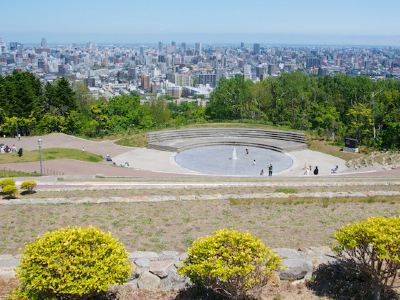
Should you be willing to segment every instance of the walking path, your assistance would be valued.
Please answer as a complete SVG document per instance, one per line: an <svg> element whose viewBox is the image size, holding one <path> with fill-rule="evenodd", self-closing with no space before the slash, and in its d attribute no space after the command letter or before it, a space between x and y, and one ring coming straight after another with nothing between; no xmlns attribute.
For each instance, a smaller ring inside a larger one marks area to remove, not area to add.
<svg viewBox="0 0 400 300"><path fill-rule="evenodd" d="M94 163L65 159L44 161L44 169L48 170L47 174L62 175L91 176L99 175L106 176L141 177L142 178L172 178L181 176L198 175L209 176L205 174L200 174L182 167L177 164L175 160L176 152L161 151L153 149L128 147L117 145L112 141L93 141L58 133L43 136L29 137L23 137L19 140L15 138L0 138L0 143L11 145L15 144L17 148L21 147L25 150L33 150L37 149L37 141L40 137L43 141L43 148L64 148L83 149L104 156L108 153L116 164L114 167L110 162ZM372 172L380 172L375 175L382 176L400 176L400 170L384 170L378 167L366 169L352 170L347 168L344 160L339 158L316 151L306 150L299 150L286 153L292 158L294 163L289 169L274 175L274 177L284 177L303 176L305 165L319 168L319 176L328 176L333 168L337 165L339 168L337 175L344 174L350 174L356 176L368 177L375 176ZM17 163L1 164L0 169L13 170L27 172L39 172L39 162L27 162L25 163ZM120 165L124 165L127 161L129 168L120 167Z"/></svg>

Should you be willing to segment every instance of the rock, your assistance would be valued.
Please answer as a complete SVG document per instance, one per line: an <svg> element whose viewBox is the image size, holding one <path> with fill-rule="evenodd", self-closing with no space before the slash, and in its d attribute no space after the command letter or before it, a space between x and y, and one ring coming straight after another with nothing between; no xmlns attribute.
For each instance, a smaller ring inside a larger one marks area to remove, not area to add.
<svg viewBox="0 0 400 300"><path fill-rule="evenodd" d="M138 279L133 279L135 280L131 280L125 283L124 286L130 289L136 290L137 288L138 290Z"/></svg>
<svg viewBox="0 0 400 300"><path fill-rule="evenodd" d="M160 287L161 280L158 276L154 275L147 271L145 272L143 272L140 276L137 283L138 288L153 291L158 290Z"/></svg>
<svg viewBox="0 0 400 300"><path fill-rule="evenodd" d="M149 268L146 268L136 267L133 273L132 279L134 279L140 277L141 274L145 272L149 271Z"/></svg>
<svg viewBox="0 0 400 300"><path fill-rule="evenodd" d="M150 259L146 258L139 258L135 260L134 263L137 267L144 268L149 268L150 264Z"/></svg>
<svg viewBox="0 0 400 300"><path fill-rule="evenodd" d="M313 268L316 269L319 265L324 264L328 264L333 262L336 261L335 254L329 247L323 246L321 247L310 247L304 250L304 253L306 257L310 258L313 264Z"/></svg>
<svg viewBox="0 0 400 300"><path fill-rule="evenodd" d="M159 255L155 252L145 251L136 251L129 254L129 259L134 261L137 259L142 258L146 258L150 260L158 259Z"/></svg>
<svg viewBox="0 0 400 300"><path fill-rule="evenodd" d="M176 269L175 268L171 268L168 273L168 276L164 279L161 280L161 284L160 286L161 290L167 291L174 290L179 290L183 289L188 286L188 279L185 277L178 274Z"/></svg>
<svg viewBox="0 0 400 300"><path fill-rule="evenodd" d="M151 261L149 271L154 274L161 278L166 278L164 277L168 276L168 270L175 262L175 260L173 259L164 259L166 260L161 260Z"/></svg>
<svg viewBox="0 0 400 300"><path fill-rule="evenodd" d="M312 273L313 269L313 265L311 259L307 258L302 252L292 249L284 248L275 249L278 255L282 257L283 261L283 265L286 270L280 271L279 276L281 280L289 280L291 281L303 279L308 273Z"/></svg>
<svg viewBox="0 0 400 300"><path fill-rule="evenodd" d="M172 259L179 260L179 252L173 251L162 251L159 256L160 259Z"/></svg>

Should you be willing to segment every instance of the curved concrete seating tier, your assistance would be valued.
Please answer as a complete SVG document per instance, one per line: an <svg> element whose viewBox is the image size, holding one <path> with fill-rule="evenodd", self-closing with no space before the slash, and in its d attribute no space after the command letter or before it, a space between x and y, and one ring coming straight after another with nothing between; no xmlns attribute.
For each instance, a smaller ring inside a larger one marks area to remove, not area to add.
<svg viewBox="0 0 400 300"><path fill-rule="evenodd" d="M269 149L282 152L287 152L306 148L305 134L301 133L275 130L271 130L239 128L198 128L194 129L166 130L148 133L147 137L148 141L148 148L156 149L166 151L178 152L192 148L213 145L240 145L251 146Z"/></svg>

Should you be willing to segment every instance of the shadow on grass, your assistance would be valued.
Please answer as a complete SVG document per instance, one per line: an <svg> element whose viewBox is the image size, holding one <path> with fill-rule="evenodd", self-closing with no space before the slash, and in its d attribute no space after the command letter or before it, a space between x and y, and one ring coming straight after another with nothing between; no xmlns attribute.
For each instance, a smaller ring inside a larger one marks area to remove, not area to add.
<svg viewBox="0 0 400 300"><path fill-rule="evenodd" d="M211 290L202 288L200 287L192 286L194 287L189 287L180 291L174 299L175 300L224 300L227 298L221 297L223 296L217 294Z"/></svg>
<svg viewBox="0 0 400 300"><path fill-rule="evenodd" d="M33 191L24 190L26 191L23 191L19 194L24 195L29 195L37 193L38 192L33 190Z"/></svg>
<svg viewBox="0 0 400 300"><path fill-rule="evenodd" d="M400 299L398 294L394 290L386 288L375 282L370 275L360 269L358 266L351 262L342 260L329 264L322 264L314 271L312 280L307 283L307 287L313 291L316 295L328 297L334 299L339 299L370 300L377 299L374 293L373 286L381 286L381 291L380 300L385 300Z"/></svg>

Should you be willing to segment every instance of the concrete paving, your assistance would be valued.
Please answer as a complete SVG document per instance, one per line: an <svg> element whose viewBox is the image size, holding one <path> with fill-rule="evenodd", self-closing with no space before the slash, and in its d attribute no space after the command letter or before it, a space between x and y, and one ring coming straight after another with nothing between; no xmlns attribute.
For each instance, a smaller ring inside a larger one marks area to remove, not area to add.
<svg viewBox="0 0 400 300"><path fill-rule="evenodd" d="M119 165L128 162L130 167L156 172L166 172L180 174L201 174L181 167L175 162L176 152L161 151L153 149L136 149L116 156L112 159ZM280 173L275 173L274 176L282 176L286 177L299 176L304 176L304 167L311 165L313 169L317 165L320 171L319 175L331 175L331 169L338 165L339 167L338 174L349 171L345 164L345 161L339 158L319 152L308 150L299 150L285 153L293 159L293 165L288 169Z"/></svg>

